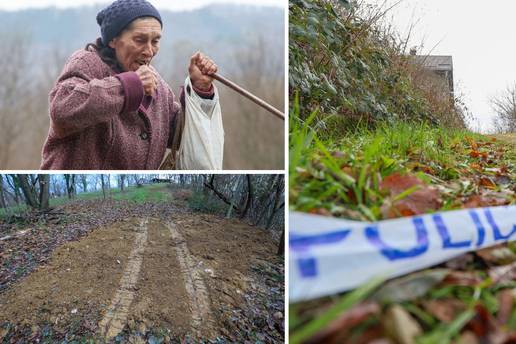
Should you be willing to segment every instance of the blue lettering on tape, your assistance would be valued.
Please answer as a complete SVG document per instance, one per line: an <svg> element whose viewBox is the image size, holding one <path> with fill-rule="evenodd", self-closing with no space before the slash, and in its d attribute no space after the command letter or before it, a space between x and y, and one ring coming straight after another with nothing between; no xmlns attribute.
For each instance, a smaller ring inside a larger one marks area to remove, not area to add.
<svg viewBox="0 0 516 344"><path fill-rule="evenodd" d="M404 259L420 255L427 251L429 245L428 234L424 224L423 219L419 217L416 217L412 220L416 231L417 239L416 246L406 251L401 250L390 247L381 240L378 225L375 225L366 227L365 232L366 237L373 246L377 247L380 251L387 259L392 260Z"/></svg>
<svg viewBox="0 0 516 344"><path fill-rule="evenodd" d="M317 276L317 263L315 258L311 257L307 258L299 258L297 261L300 272L302 277L307 278L312 278Z"/></svg>
<svg viewBox="0 0 516 344"><path fill-rule="evenodd" d="M436 214L431 217L432 218L436 226L438 232L442 239L443 245L443 249L454 248L468 247L473 243L470 241L452 242L451 239L450 234L440 214Z"/></svg>
<svg viewBox="0 0 516 344"><path fill-rule="evenodd" d="M479 247L483 244L485 236L485 229L479 218L478 214L473 210L472 210L468 212L473 221L477 229L478 236L478 240L477 241L476 246Z"/></svg>
<svg viewBox="0 0 516 344"><path fill-rule="evenodd" d="M326 233L311 235L307 235L291 234L289 240L290 249L304 252L308 251L309 247L317 245L326 245L338 243L346 238L352 230L345 229ZM308 257L297 258L297 264L299 268L301 276L305 278L311 278L316 277L318 273L317 266L317 261L315 257Z"/></svg>
<svg viewBox="0 0 516 344"><path fill-rule="evenodd" d="M293 249L305 249L310 246L319 245L324 245L336 243L341 241L345 239L349 234L351 230L346 229L344 230L339 230L322 234L308 235L291 234L289 239L290 247Z"/></svg>
<svg viewBox="0 0 516 344"><path fill-rule="evenodd" d="M511 238L515 233L516 235L516 225L513 225L512 231L508 234L507 235L503 235L500 230L500 229L496 223L492 214L490 210L485 208L484 213L488 222L493 229L494 237L495 240L507 240Z"/></svg>

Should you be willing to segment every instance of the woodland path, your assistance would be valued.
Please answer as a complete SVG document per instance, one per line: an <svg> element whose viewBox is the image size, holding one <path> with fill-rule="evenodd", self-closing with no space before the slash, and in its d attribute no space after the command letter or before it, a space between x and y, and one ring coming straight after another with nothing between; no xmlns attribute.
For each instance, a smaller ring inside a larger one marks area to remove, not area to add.
<svg viewBox="0 0 516 344"><path fill-rule="evenodd" d="M240 331L234 320L243 314L251 296L263 294L263 281L258 281L252 270L262 265L266 266L275 259L275 244L267 237L265 232L236 220L229 220L211 215L184 213L166 219L150 216L137 216L97 228L81 239L61 245L53 253L47 264L41 265L33 272L0 294L0 324L8 322L29 329L34 339L50 329L60 337L73 333L76 338L82 334L97 341L142 343L152 335L161 336L162 342L197 342L210 339L221 343L220 338L230 338ZM8 333L0 328L0 339Z"/></svg>

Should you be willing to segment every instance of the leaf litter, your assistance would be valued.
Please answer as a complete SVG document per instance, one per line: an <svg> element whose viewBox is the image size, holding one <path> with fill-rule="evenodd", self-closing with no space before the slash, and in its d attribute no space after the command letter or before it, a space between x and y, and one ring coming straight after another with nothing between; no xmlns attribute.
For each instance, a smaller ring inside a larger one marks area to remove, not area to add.
<svg viewBox="0 0 516 344"><path fill-rule="evenodd" d="M330 159L320 151L322 144L306 153L301 164L291 172L291 208L295 210L356 220L379 220L445 210L516 204L516 151L502 141L479 135L468 135L447 147L449 156L438 159L425 157L415 149L405 155L383 156L379 148L366 158L368 148L348 141L344 152L335 145L327 144ZM338 314L330 325L322 326L314 335L296 342L325 343L513 343L516 339L516 245L511 242L464 255L429 269L406 276L393 279L363 300L357 300L354 305ZM320 317L331 305L350 295L349 291L339 296L291 305L291 318L301 315L304 321L290 321L291 338L302 330L308 319ZM344 183L336 168L357 182ZM375 312L367 313L372 301L375 306ZM366 177L359 177L363 170L367 170ZM355 314L369 314L365 317L356 317Z"/></svg>

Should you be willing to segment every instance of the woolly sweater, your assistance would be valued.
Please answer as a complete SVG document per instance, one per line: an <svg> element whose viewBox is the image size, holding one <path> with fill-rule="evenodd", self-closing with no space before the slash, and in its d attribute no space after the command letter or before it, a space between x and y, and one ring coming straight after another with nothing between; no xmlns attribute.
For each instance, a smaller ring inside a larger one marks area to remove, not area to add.
<svg viewBox="0 0 516 344"><path fill-rule="evenodd" d="M136 72L125 72L117 75L100 57L96 52L82 50L76 52L70 57L49 96L50 127L47 139L43 147L41 169L74 170L135 170L158 169L163 158L167 147L174 146L177 150L182 128L184 112L167 83L158 75L158 87L152 97L144 95L143 86ZM210 97L212 92L206 94L195 90L202 97Z"/></svg>

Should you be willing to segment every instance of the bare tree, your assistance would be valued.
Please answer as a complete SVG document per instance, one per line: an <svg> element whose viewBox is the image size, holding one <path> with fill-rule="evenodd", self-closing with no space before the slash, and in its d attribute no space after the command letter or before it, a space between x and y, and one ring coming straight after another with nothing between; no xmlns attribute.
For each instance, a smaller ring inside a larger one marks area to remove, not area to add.
<svg viewBox="0 0 516 344"><path fill-rule="evenodd" d="M497 117L494 121L494 125L497 132L516 132L516 83L512 86L507 88L503 94L497 97L491 98L491 105L493 109L496 113Z"/></svg>
<svg viewBox="0 0 516 344"><path fill-rule="evenodd" d="M83 192L86 192L87 190L88 183L87 176L88 175L79 175L79 178L82 186Z"/></svg>
<svg viewBox="0 0 516 344"><path fill-rule="evenodd" d="M65 174L64 177L65 177L67 194L69 199L73 199L76 194L76 188L75 184L76 180L76 175L74 174Z"/></svg>
<svg viewBox="0 0 516 344"><path fill-rule="evenodd" d="M24 174L19 174L18 173L17 178L19 182L27 205L33 208L38 208L38 203L36 195L36 192L32 185L33 184L29 181L30 175Z"/></svg>
<svg viewBox="0 0 516 344"><path fill-rule="evenodd" d="M25 72L28 62L28 54L30 38L27 34L21 33L10 34L4 33L0 33L3 38L0 48L0 55L9 57L7 61L0 64L0 164L0 168L5 169L10 162L12 150L21 134L21 124L25 119L25 115L23 109L25 103L31 99L28 84L25 79L27 76Z"/></svg>
<svg viewBox="0 0 516 344"><path fill-rule="evenodd" d="M245 218L250 208L252 202L253 194L253 189L252 185L251 176L250 174L245 175L247 182L247 191L245 205L241 215L240 214L240 218Z"/></svg>
<svg viewBox="0 0 516 344"><path fill-rule="evenodd" d="M50 176L47 174L40 174L39 176L38 174L39 186L39 209L41 210L45 210L49 209L49 192Z"/></svg>
<svg viewBox="0 0 516 344"><path fill-rule="evenodd" d="M103 198L105 201L106 197L106 182L104 178L104 176L102 173L100 176L101 179L101 183L103 195Z"/></svg>
<svg viewBox="0 0 516 344"><path fill-rule="evenodd" d="M124 192L124 186L126 175L124 174L120 174L119 177L119 185L121 192Z"/></svg>
<svg viewBox="0 0 516 344"><path fill-rule="evenodd" d="M3 175L0 174L0 204L1 208L6 208L6 203L4 191L4 184Z"/></svg>

